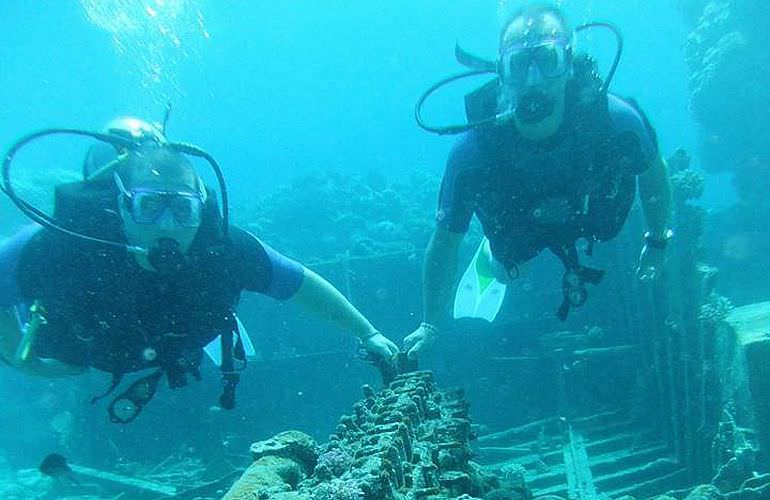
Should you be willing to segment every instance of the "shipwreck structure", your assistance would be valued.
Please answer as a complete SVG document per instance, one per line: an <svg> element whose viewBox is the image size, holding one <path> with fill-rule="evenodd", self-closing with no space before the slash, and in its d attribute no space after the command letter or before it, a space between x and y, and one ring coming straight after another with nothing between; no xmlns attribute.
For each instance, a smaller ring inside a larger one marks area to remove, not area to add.
<svg viewBox="0 0 770 500"><path fill-rule="evenodd" d="M443 391L436 388L431 371L415 371L397 376L384 391L377 392L367 385L363 387L363 399L354 405L354 415L342 416L336 430L327 443L318 446L310 436L296 431L285 432L251 446L254 462L225 496L225 500L270 499L338 500L371 499L394 500L408 499L483 498L530 498L530 493L522 483L505 485L506 489L501 489L500 481L471 460L470 441L474 438L464 394L458 390Z"/></svg>
<svg viewBox="0 0 770 500"><path fill-rule="evenodd" d="M652 286L639 284L633 277L642 226L640 212L633 211L626 230L595 257L599 267L611 269L586 306L575 312L567 323L557 322L553 313L561 294L557 281L521 282L525 294L511 295L499 318L492 325L463 320L449 333L440 357L453 361L436 369L437 378L465 387L473 402L479 437L471 442L470 426L437 416L457 412L452 418L468 419L462 398L435 390L431 376L424 372L406 375L381 394L368 388L353 417L344 417L332 439L298 466L293 480L281 479L279 493L289 498L312 498L310 491L349 487L351 498L449 498L471 495L481 498L518 498L489 493L502 485L523 484L532 495L582 499L634 497L645 498L667 494L675 498L760 498L770 493L766 462L770 449L770 377L765 366L770 346L770 303L757 302L737 308L721 291L719 269L710 264L705 235L714 218L699 203L706 180L685 151L676 151L668 160L675 197L674 239L664 279ZM421 252L414 248L381 248L371 245L315 263L355 301L365 305L389 329L403 329L403 312L418 311ZM322 464L330 456L357 466L330 474ZM256 476L264 464L275 460L254 450ZM285 322L286 333L272 339L287 339L304 327ZM399 401L409 403L389 417L380 412ZM437 432L453 436L451 452L435 437ZM541 276L558 275L558 263L547 263ZM426 435L432 452L414 453ZM248 473L228 498L247 498L236 496L248 482ZM366 197L383 198L367 186ZM414 224L411 231L425 231L430 228ZM424 400L435 408L424 414ZM419 402L411 401L420 386ZM395 197L407 206L407 198Z"/></svg>

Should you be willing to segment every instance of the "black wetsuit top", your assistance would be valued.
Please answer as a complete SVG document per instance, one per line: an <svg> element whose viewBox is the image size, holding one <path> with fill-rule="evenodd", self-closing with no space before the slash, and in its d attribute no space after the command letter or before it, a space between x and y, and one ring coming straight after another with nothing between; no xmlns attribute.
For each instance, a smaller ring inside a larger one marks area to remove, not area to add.
<svg viewBox="0 0 770 500"><path fill-rule="evenodd" d="M462 135L451 150L442 184L436 220L439 227L454 232L467 232L473 213L479 218L495 258L509 268L530 259L546 248L573 244L580 237L607 240L615 236L624 222L635 194L636 176L644 171L658 154L654 133L641 112L632 104L610 93L606 103L595 109L582 109L568 105L562 126L554 136L537 143L521 138L512 123L474 129ZM549 221L547 212L561 201L568 203L570 216L558 222Z"/></svg>
<svg viewBox="0 0 770 500"><path fill-rule="evenodd" d="M45 310L47 323L40 331L33 346L34 354L40 357L56 359L75 366L86 366L118 374L159 366L172 378L173 372L182 373L199 365L203 347L220 334L234 328L234 311L242 291L254 291L282 300L291 297L304 279L302 266L278 253L247 232L232 226L225 237L209 226L201 227L182 267L172 272L160 273L143 269L126 249L84 241L46 229L24 231L0 247L0 260L7 275L13 277L2 301L10 305L37 301ZM108 238L121 238L119 225L101 221Z"/></svg>

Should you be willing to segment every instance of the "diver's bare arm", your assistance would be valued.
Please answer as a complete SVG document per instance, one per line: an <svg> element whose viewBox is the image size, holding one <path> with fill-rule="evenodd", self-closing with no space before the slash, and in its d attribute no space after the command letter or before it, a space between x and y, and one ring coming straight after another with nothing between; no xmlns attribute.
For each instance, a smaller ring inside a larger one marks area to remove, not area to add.
<svg viewBox="0 0 770 500"><path fill-rule="evenodd" d="M349 332L360 338L365 339L378 332L374 326L333 285L311 270L304 268L304 276L301 286L289 300L298 304L305 309Z"/></svg>
<svg viewBox="0 0 770 500"><path fill-rule="evenodd" d="M454 284L457 271L459 249L465 235L464 233L456 233L437 227L431 239L426 252L424 267L423 284L424 322L434 325L439 324L444 317Z"/></svg>
<svg viewBox="0 0 770 500"><path fill-rule="evenodd" d="M665 161L660 157L654 160L646 171L639 176L639 188L640 198L647 223L649 231L657 237L663 237L671 222L672 198L670 181Z"/></svg>

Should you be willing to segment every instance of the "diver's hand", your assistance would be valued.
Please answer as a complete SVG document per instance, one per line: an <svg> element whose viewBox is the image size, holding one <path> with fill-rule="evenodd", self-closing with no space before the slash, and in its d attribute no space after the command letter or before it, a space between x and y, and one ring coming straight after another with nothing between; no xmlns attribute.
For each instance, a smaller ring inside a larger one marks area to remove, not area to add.
<svg viewBox="0 0 770 500"><path fill-rule="evenodd" d="M371 336L361 341L363 348L370 353L384 358L388 361L399 353L399 349L396 344L380 333L376 332Z"/></svg>
<svg viewBox="0 0 770 500"><path fill-rule="evenodd" d="M418 328L404 339L404 349L407 351L409 359L415 359L420 352L423 352L432 345L439 330L434 326L428 323L423 322Z"/></svg>
<svg viewBox="0 0 770 500"><path fill-rule="evenodd" d="M660 279L663 271L665 260L665 250L644 245L639 258L639 264L636 273L639 280L644 283L654 282Z"/></svg>

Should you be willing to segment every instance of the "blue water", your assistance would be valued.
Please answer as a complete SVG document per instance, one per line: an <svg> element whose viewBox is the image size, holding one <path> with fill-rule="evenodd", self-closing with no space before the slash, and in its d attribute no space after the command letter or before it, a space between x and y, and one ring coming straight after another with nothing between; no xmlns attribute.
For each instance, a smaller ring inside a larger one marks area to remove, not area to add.
<svg viewBox="0 0 770 500"><path fill-rule="evenodd" d="M0 7L0 82L3 98L0 108L0 146L7 147L22 134L45 127L59 126L98 130L114 116L126 114L159 121L168 102L174 106L168 126L169 138L202 146L217 158L229 180L232 210L247 209L255 194L267 195L300 176L316 170L353 174L377 171L392 179L416 170L440 176L452 140L424 134L414 123L413 106L420 93L431 83L460 69L453 56L455 40L474 53L493 57L501 20L520 2L500 0L411 0L271 1L207 0L103 1L5 0ZM216 372L209 373L202 386L157 398L146 425L116 429L105 423L102 407L83 418L82 403L103 387L103 380L88 380L88 386L58 382L39 382L1 369L0 391L3 401L0 423L23 427L17 435L0 437L0 445L18 467L35 467L36 458L61 445L61 432L51 427L51 420L65 411L74 412L102 437L84 436L83 456L97 457L105 463L124 455L135 461L158 461L191 439L198 448L218 448L225 441L242 453L248 442L294 426L324 438L357 396L357 387L372 377L372 370L349 358L329 360L311 358L298 373L280 365L254 369L255 377L242 384L243 406L233 416L208 411L219 387ZM682 49L688 32L670 0L566 0L559 3L574 23L605 19L622 28L626 49L612 89L637 99L656 128L664 156L681 146L697 155L698 130L688 110L688 74ZM397 340L414 327L420 304L415 296L400 315L379 303L358 303L367 314L381 314ZM351 344L341 333L316 334L317 324L309 320L297 336L300 351L345 351ZM437 356L433 366L458 385L464 385L463 375L501 380L503 373L479 374L479 362L465 360L457 366ZM730 206L734 195L727 181L711 182L701 203L711 207ZM24 221L4 197L0 202L0 237L7 235ZM492 417L514 402L491 403L486 394L476 400L479 415ZM604 65L612 55L608 39L599 37L595 49ZM289 318L300 313L290 306L280 306L279 313ZM329 370L348 370L351 378L338 381ZM450 346L447 355L456 355L460 347ZM268 324L283 332L289 327ZM471 352L485 355L483 346Z"/></svg>
<svg viewBox="0 0 770 500"><path fill-rule="evenodd" d="M4 69L0 77L6 99L0 115L0 144L7 144L25 131L56 125L97 129L117 114L130 114L159 120L167 100L175 107L169 129L171 138L197 143L209 149L238 183L232 189L236 200L312 169L334 169L354 172L372 168L394 173L415 169L440 173L450 142L421 133L412 120L412 107L418 95L429 83L460 68L452 59L455 40L477 53L493 57L504 6L495 1L343 2L322 6L314 2L166 1L161 4L183 8L183 14L165 17L160 6L154 19L140 8L124 9L127 15L136 17L137 32L119 24L113 31L95 26L86 15L87 4L138 6L154 2L10 2L3 3L1 57ZM693 148L693 127L688 118L685 64L678 49L685 34L678 17L666 1L607 2L563 2L573 20L608 19L622 27L627 48L615 85L616 92L636 96L657 126L664 150L680 146Z"/></svg>

